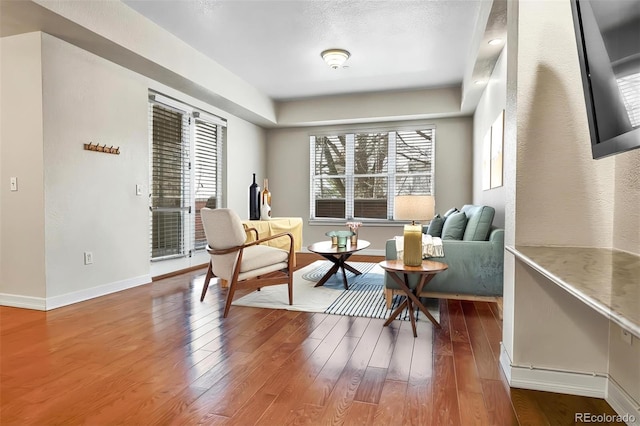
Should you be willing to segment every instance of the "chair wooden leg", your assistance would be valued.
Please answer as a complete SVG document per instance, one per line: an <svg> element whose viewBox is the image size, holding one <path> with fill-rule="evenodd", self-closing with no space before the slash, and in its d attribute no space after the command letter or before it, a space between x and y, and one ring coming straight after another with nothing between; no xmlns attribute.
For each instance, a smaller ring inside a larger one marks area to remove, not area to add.
<svg viewBox="0 0 640 426"><path fill-rule="evenodd" d="M385 288L385 295L386 307L387 309L391 309L393 301L393 290L388 288Z"/></svg>
<svg viewBox="0 0 640 426"><path fill-rule="evenodd" d="M235 282L231 282L229 286L228 293L225 305L223 316L223 318L226 318L228 314L231 304L233 300L233 296L235 291L236 284Z"/></svg>
<svg viewBox="0 0 640 426"><path fill-rule="evenodd" d="M200 300L201 302L203 301L211 279L213 277L212 266L211 262L210 261L208 268L204 283L204 284Z"/></svg>
<svg viewBox="0 0 640 426"><path fill-rule="evenodd" d="M290 272L288 279L288 291L289 301L289 305L292 305L293 301L293 278L291 273Z"/></svg>

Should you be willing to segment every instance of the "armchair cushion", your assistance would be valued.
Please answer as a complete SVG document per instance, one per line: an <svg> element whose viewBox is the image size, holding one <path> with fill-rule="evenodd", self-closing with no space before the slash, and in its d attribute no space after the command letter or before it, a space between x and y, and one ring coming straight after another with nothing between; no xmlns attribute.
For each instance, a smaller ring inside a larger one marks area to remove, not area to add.
<svg viewBox="0 0 640 426"><path fill-rule="evenodd" d="M243 251L243 256L240 273L243 273L269 266L282 262L286 263L289 253L284 250L272 247L261 245L247 246Z"/></svg>

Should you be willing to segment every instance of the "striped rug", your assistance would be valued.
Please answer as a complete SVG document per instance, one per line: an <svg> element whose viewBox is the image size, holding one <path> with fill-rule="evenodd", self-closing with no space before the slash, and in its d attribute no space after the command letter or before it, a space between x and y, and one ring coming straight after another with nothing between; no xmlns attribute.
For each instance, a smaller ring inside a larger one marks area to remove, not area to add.
<svg viewBox="0 0 640 426"><path fill-rule="evenodd" d="M349 291L343 289L337 298L324 312L330 314L386 319L405 298L399 295L394 296L391 310L386 309L386 302L384 294L384 271L377 263L355 262L347 262L363 274L356 275L346 270ZM316 282L322 278L332 265L329 261L324 261L317 267L301 276L306 280ZM422 302L435 319L439 321L439 305L437 299L429 299L423 298ZM337 273L327 281L324 286L343 286L342 273ZM406 307L396 319L409 320L409 312ZM416 319L428 320L418 309Z"/></svg>
<svg viewBox="0 0 640 426"><path fill-rule="evenodd" d="M234 306L241 306L325 313L329 314L386 319L403 300L403 296L395 296L392 309L386 309L383 284L384 271L375 263L355 262L347 262L352 266L363 273L359 275L346 271L349 289L345 291L341 272L333 276L321 287L315 287L316 283L322 278L332 265L329 261L318 260L294 273L293 305L288 305L288 293L286 284L265 287L258 291L252 292L232 302ZM439 320L439 307L437 299L423 299L423 303L435 318ZM406 309L396 319L409 320L408 310ZM423 314L418 311L417 319L421 321L429 321Z"/></svg>

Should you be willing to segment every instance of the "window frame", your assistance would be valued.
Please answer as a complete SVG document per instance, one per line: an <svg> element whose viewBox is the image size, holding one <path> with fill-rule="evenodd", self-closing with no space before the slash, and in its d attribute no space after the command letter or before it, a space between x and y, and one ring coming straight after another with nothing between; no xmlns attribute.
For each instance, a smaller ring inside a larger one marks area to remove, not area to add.
<svg viewBox="0 0 640 426"><path fill-rule="evenodd" d="M430 173L418 173L414 175L426 175L430 181L430 190L428 195L435 195L436 132L436 126L432 124L415 126L379 127L370 127L344 130L326 131L309 133L310 165L309 192L310 196L309 205L310 209L309 224L315 225L341 224L354 220L379 226L395 226L402 221L393 220L394 199L396 194L396 175L407 175L396 171L396 149L397 145L396 134L400 132L408 132L429 131L431 135L431 156L432 160ZM387 178L387 217L383 219L358 217L353 215L355 206L354 191L355 177L371 177L378 176ZM355 142L357 134L379 134L386 132L388 136L387 167L386 173L376 173L364 175L356 175L354 170ZM316 217L316 179L324 177L329 178L345 178L345 218ZM316 139L323 137L345 137L345 169L344 174L336 175L328 175L316 174Z"/></svg>

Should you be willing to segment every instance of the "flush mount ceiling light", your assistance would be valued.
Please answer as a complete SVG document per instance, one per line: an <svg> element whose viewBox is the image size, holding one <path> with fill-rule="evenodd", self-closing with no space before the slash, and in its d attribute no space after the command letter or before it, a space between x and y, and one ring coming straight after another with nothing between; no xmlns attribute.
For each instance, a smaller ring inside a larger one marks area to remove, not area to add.
<svg viewBox="0 0 640 426"><path fill-rule="evenodd" d="M341 68L346 61L350 56L349 52L343 49L329 49L322 52L321 56L326 63L333 69Z"/></svg>

